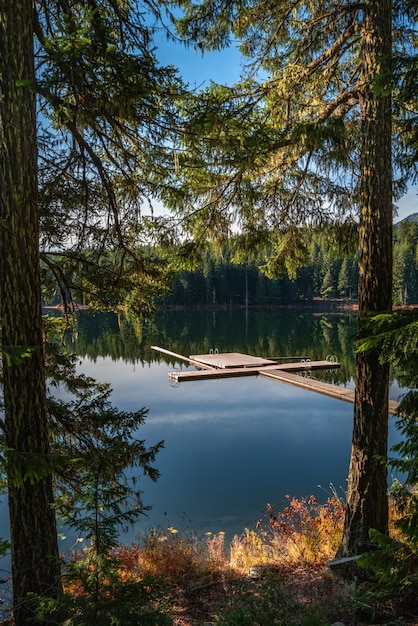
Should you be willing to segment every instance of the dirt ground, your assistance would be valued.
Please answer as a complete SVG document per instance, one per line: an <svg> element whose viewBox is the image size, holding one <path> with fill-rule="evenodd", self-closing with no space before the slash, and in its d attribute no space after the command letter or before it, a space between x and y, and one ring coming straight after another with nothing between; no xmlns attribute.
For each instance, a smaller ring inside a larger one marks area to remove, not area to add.
<svg viewBox="0 0 418 626"><path fill-rule="evenodd" d="M293 624L298 624L311 604L324 610L324 620L321 626L370 626L378 624L385 626L418 626L418 600L401 606L397 603L388 602L381 609L381 614L371 621L367 614L372 612L371 607L353 601L353 586L332 576L326 566L314 569L302 569L279 573L284 596L294 608L290 613ZM240 595L251 593L258 595L262 579L249 577L217 580L205 585L190 589L179 596L174 621L175 626L212 626L216 624L216 617L235 603L239 601Z"/></svg>

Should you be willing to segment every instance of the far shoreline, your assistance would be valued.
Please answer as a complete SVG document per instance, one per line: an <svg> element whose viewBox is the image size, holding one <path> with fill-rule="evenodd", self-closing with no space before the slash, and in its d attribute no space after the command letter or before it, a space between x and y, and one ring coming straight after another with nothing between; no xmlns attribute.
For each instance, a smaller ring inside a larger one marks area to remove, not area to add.
<svg viewBox="0 0 418 626"><path fill-rule="evenodd" d="M246 304L230 304L224 303L214 304L178 305L161 304L156 307L155 314L167 312L196 311L223 311L232 310L236 311L255 310L311 310L314 314L331 313L357 313L359 309L358 301L341 298L327 299L316 297L310 300L303 300L284 303ZM81 304L73 303L71 305L53 304L43 304L42 308L46 310L54 310L69 314L73 314L79 311L89 311L89 307ZM418 303L407 305L394 305L392 311L418 309ZM102 312L95 310L91 313L99 313L106 312L105 308ZM119 312L124 312L124 308L120 308Z"/></svg>

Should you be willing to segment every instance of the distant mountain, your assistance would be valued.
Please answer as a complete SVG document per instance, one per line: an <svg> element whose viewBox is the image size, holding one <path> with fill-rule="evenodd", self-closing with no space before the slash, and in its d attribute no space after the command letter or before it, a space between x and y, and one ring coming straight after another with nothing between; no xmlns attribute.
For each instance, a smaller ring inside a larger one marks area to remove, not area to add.
<svg viewBox="0 0 418 626"><path fill-rule="evenodd" d="M400 224L404 222L418 222L418 212L416 212L404 218L395 224L395 226L398 226Z"/></svg>

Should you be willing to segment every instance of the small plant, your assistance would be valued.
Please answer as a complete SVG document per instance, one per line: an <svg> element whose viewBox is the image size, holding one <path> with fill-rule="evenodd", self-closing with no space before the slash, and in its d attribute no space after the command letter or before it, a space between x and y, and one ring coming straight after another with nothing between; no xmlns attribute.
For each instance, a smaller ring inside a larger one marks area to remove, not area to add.
<svg viewBox="0 0 418 626"><path fill-rule="evenodd" d="M140 623L151 626L170 623L164 605L166 590L161 581L142 574L135 577L128 575L115 550L121 530L133 525L147 509L143 504L138 482L142 473L156 481L158 473L153 464L163 442L150 447L134 435L143 424L147 413L145 409L132 412L119 411L110 403L111 387L76 372L75 359L62 354L60 348L48 343L47 366L51 387L57 386L65 392L65 400L49 397L48 403L51 431L51 451L61 462L54 467L55 505L57 515L67 527L75 530L80 541L86 547L73 553L62 563L63 595L57 599L34 595L27 599L37 620L43 623L74 625L128 626Z"/></svg>
<svg viewBox="0 0 418 626"><path fill-rule="evenodd" d="M303 499L299 499L287 496L288 505L282 510L278 512L270 503L266 509L267 523L259 522L259 526L262 530L264 542L268 542L274 559L289 564L295 564L311 566L322 564L334 556L340 542L344 517L345 506L341 500L333 494L325 504L319 504L314 496Z"/></svg>
<svg viewBox="0 0 418 626"><path fill-rule="evenodd" d="M36 610L36 620L53 625L65 623L66 626L89 626L93 624L101 626L168 626L173 622L164 609L168 589L162 582L150 577L145 577L141 580L124 579L120 577L120 564L118 560L110 557L103 559L91 554L87 550L85 554L80 554L78 559L68 563L65 572L64 596L56 600L45 597L33 597L33 604Z"/></svg>
<svg viewBox="0 0 418 626"><path fill-rule="evenodd" d="M327 619L327 615L326 611L315 602L308 606L300 621L301 626L327 626L329 623Z"/></svg>
<svg viewBox="0 0 418 626"><path fill-rule="evenodd" d="M209 558L209 562L213 568L224 568L227 562L227 558L225 548L225 533L222 531L214 534L210 533L206 533L206 543L208 551Z"/></svg>
<svg viewBox="0 0 418 626"><path fill-rule="evenodd" d="M237 571L247 574L250 567L266 565L274 563L274 555L270 545L264 541L264 536L262 532L257 532L246 528L244 534L239 537L235 536L231 545L230 552L230 562L232 567Z"/></svg>
<svg viewBox="0 0 418 626"><path fill-rule="evenodd" d="M169 527L165 530L159 531L155 529L151 529L150 533L142 538L141 560L145 571L155 574L163 575L179 583L185 583L185 577L192 577L200 572L203 558L203 547L196 541L194 536L181 536L176 529Z"/></svg>
<svg viewBox="0 0 418 626"><path fill-rule="evenodd" d="M149 533L141 538L138 556L142 571L167 578L175 584L187 588L201 584L222 570L223 573L229 568L224 545L224 533L221 532L213 535L209 533L204 537L199 537L193 532L180 533L171 526L164 530L151 529Z"/></svg>

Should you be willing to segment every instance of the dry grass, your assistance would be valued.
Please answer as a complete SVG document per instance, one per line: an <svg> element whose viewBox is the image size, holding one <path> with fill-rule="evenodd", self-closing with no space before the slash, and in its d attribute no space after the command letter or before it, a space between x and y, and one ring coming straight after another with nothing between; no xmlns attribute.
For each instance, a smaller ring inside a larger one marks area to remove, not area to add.
<svg viewBox="0 0 418 626"><path fill-rule="evenodd" d="M255 531L246 530L241 537L235 537L230 548L229 566L240 574L246 574L250 567L275 565L282 568L297 567L311 568L322 565L333 558L340 542L345 508L341 500L333 496L324 504L320 504L312 497L305 499L288 498L288 505L283 511L277 511L271 504L266 508L266 520L260 520Z"/></svg>
<svg viewBox="0 0 418 626"><path fill-rule="evenodd" d="M201 623L218 623L219 616L236 603L248 601L248 594L261 597L259 586L265 577L271 574L277 579L272 588L276 588L279 578L289 599L293 598L303 612L309 609L307 594L312 593L316 601L335 599L341 609L344 604L342 591L336 592L336 584L326 571L325 562L334 556L341 535L344 507L338 499L332 498L325 504L320 505L313 498L298 500L289 498L287 507L282 511L275 511L272 506L267 507L265 520L259 522L255 530L246 529L242 535L234 537L230 546L225 546L225 533L207 534L199 537L189 532L181 533L170 527L161 531L153 530L135 545L118 548L115 555L120 561L120 579L142 579L149 575L169 579L173 587L172 605L175 616L174 623L180 626L190 626Z"/></svg>
<svg viewBox="0 0 418 626"><path fill-rule="evenodd" d="M120 561L120 574L122 579L142 579L147 576L162 577L171 581L174 585L187 589L204 584L214 578L225 573L229 568L225 545L225 536L223 532L216 534L208 533L202 537L198 537L192 533L181 534L175 529L170 527L164 530L153 530L147 535L141 538L140 543L127 546L119 546L113 555Z"/></svg>
<svg viewBox="0 0 418 626"><path fill-rule="evenodd" d="M242 611L248 602L248 611L255 611L262 615L272 611L275 625L292 626L297 623L318 626L340 621L347 626L358 626L372 623L360 619L355 614L355 600L352 588L331 576L325 564L334 557L340 541L344 516L344 504L334 495L324 504L319 504L313 497L305 499L288 498L287 506L281 511L269 505L264 519L259 521L256 530L246 530L226 547L224 533L197 535L191 532L179 532L172 527L162 530L152 530L136 544L120 547L112 554L118 560L118 575L121 582L143 580L150 576L168 581L171 589L169 598L163 600L170 605L174 626L197 626L203 624L222 626L249 624L255 626L268 623L251 616L249 621L242 621ZM418 622L404 620L404 624L418 624Z"/></svg>

